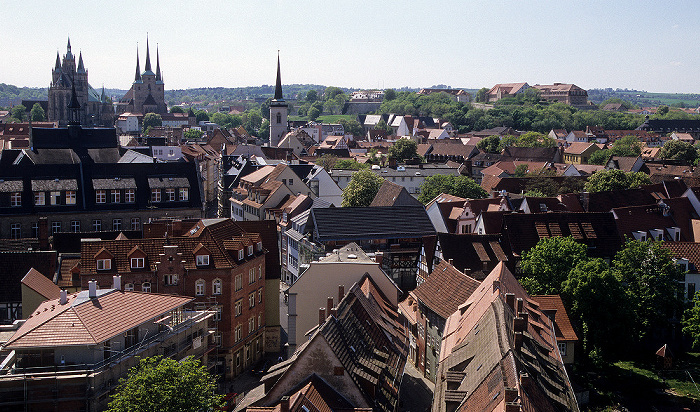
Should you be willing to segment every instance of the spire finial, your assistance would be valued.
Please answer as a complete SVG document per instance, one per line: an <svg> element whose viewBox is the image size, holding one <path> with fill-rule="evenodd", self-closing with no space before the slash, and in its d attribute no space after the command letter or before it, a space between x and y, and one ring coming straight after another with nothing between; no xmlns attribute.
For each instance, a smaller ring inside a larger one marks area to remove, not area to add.
<svg viewBox="0 0 700 412"><path fill-rule="evenodd" d="M138 42L137 44L137 57L136 68L135 81L139 81L141 80L140 67L139 61L138 46Z"/></svg>
<svg viewBox="0 0 700 412"><path fill-rule="evenodd" d="M147 48L146 61L144 70L145 72L149 72L151 71L150 54L149 49L148 34L147 36Z"/></svg>
<svg viewBox="0 0 700 412"><path fill-rule="evenodd" d="M157 57L156 76L156 81L162 81L161 73L160 69L159 60L159 47L157 42Z"/></svg>
<svg viewBox="0 0 700 412"><path fill-rule="evenodd" d="M71 52L71 48L70 39L68 36L67 46L67 50L70 55Z"/></svg>
<svg viewBox="0 0 700 412"><path fill-rule="evenodd" d="M278 51L278 55L277 74L275 91L274 100L283 100L282 86L281 81L281 75L280 64L279 49Z"/></svg>

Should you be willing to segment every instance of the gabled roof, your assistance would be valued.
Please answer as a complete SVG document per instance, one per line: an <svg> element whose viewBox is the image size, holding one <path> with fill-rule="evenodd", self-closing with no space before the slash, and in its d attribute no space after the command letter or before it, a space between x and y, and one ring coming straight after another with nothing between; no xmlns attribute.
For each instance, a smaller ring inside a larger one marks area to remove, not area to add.
<svg viewBox="0 0 700 412"><path fill-rule="evenodd" d="M46 301L32 314L7 343L6 347L11 349L65 346L97 345L111 338L190 302L194 298L177 296L135 292L126 292L109 289L99 291L96 298L90 299L87 291L69 295L67 302L61 306L58 299Z"/></svg>
<svg viewBox="0 0 700 412"><path fill-rule="evenodd" d="M21 281L22 284L28 287L46 299L55 299L59 297L60 292L60 288L49 279L32 267Z"/></svg>
<svg viewBox="0 0 700 412"><path fill-rule="evenodd" d="M463 302L476 290L480 283L479 281L463 273L446 261L441 260L438 265L434 268L427 280L421 284L412 292L417 299L429 309L444 319L446 319L457 310L458 306Z"/></svg>
<svg viewBox="0 0 700 412"><path fill-rule="evenodd" d="M478 280L483 279L490 270L500 262L508 262L512 260L511 253L508 245L501 242L499 234L471 234L437 233L438 240L442 254L442 258L459 270Z"/></svg>
<svg viewBox="0 0 700 412"><path fill-rule="evenodd" d="M369 207L392 206L423 206L420 202L409 194L404 187L385 179Z"/></svg>
<svg viewBox="0 0 700 412"><path fill-rule="evenodd" d="M347 207L339 208L311 209L310 220L313 224L314 239L323 242L337 240L359 240L397 238L411 238L427 236L435 233L433 226L424 208L420 206L392 206L390 207Z"/></svg>
<svg viewBox="0 0 700 412"><path fill-rule="evenodd" d="M654 204L656 200L652 195L643 189L639 188L633 189L585 193L582 201L584 209L589 212L608 212L614 208L619 207L624 207Z"/></svg>
<svg viewBox="0 0 700 412"><path fill-rule="evenodd" d="M618 230L621 236L634 237L633 232L640 231L646 232L656 229L662 229L664 239L673 241L666 229L673 227L680 227L680 241L689 241L693 240L693 231L691 219L697 219L698 217L688 198L681 197L661 200L659 204L655 202L651 204L645 205L614 208L613 213L615 214ZM667 208L665 211L661 203L665 204Z"/></svg>
<svg viewBox="0 0 700 412"><path fill-rule="evenodd" d="M549 162L553 162L555 161L560 149L559 147L524 147L508 146L503 150L502 154L504 158L513 158L508 160L536 161Z"/></svg>
<svg viewBox="0 0 700 412"><path fill-rule="evenodd" d="M585 152L593 147L598 148L598 147L595 143L581 142L572 142L564 151L564 153L574 155L581 155L585 153Z"/></svg>
<svg viewBox="0 0 700 412"><path fill-rule="evenodd" d="M574 330L563 302L559 295L536 295L531 298L538 303L540 310L554 320L555 335L558 341L562 340L569 341L577 341L578 338Z"/></svg>

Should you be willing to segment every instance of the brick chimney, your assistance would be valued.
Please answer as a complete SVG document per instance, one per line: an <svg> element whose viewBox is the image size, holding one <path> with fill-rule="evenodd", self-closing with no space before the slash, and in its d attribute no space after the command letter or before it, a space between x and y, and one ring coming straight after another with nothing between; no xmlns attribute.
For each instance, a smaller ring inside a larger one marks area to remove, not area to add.
<svg viewBox="0 0 700 412"><path fill-rule="evenodd" d="M333 297L327 297L326 316L326 318L330 316L333 306Z"/></svg>
<svg viewBox="0 0 700 412"><path fill-rule="evenodd" d="M513 311L515 311L515 295L512 293L506 293L505 297L506 303L511 309Z"/></svg>
<svg viewBox="0 0 700 412"><path fill-rule="evenodd" d="M345 295L345 289L344 285L339 285L338 290L338 302L341 302Z"/></svg>
<svg viewBox="0 0 700 412"><path fill-rule="evenodd" d="M520 404L519 403L511 402L506 402L505 407L505 412L520 412L521 410Z"/></svg>
<svg viewBox="0 0 700 412"><path fill-rule="evenodd" d="M523 310L523 306L524 302L522 298L517 298L516 303L516 314L518 314L522 312Z"/></svg>
<svg viewBox="0 0 700 412"><path fill-rule="evenodd" d="M517 388L513 387L506 387L505 390L505 401L506 403L510 403L515 402L518 396L518 392Z"/></svg>
<svg viewBox="0 0 700 412"><path fill-rule="evenodd" d="M321 326L322 326L325 321L326 317L326 309L324 308L319 308L319 312L318 325Z"/></svg>
<svg viewBox="0 0 700 412"><path fill-rule="evenodd" d="M49 250L49 244L48 237L49 239L48 218L46 217L40 217L38 224L38 234L39 246L40 250Z"/></svg>
<svg viewBox="0 0 700 412"><path fill-rule="evenodd" d="M289 396L283 396L280 400L280 412L289 412L289 408L290 398Z"/></svg>

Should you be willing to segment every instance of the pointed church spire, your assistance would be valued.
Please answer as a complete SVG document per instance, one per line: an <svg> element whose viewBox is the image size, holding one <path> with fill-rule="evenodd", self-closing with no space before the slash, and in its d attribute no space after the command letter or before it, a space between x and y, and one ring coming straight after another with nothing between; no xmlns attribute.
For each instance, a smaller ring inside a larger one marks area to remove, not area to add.
<svg viewBox="0 0 700 412"><path fill-rule="evenodd" d="M70 59L72 57L71 48L70 39L68 36L67 47L67 51L66 58Z"/></svg>
<svg viewBox="0 0 700 412"><path fill-rule="evenodd" d="M138 43L137 46L137 57L136 68L135 81L141 81L141 77L139 60L138 47Z"/></svg>
<svg viewBox="0 0 700 412"><path fill-rule="evenodd" d="M77 71L81 73L85 72L82 56L82 52L80 52L79 57L79 62L78 66Z"/></svg>
<svg viewBox="0 0 700 412"><path fill-rule="evenodd" d="M160 69L159 60L159 54L158 43L157 45L157 56L156 75L156 81L162 81L161 73Z"/></svg>
<svg viewBox="0 0 700 412"><path fill-rule="evenodd" d="M80 125L80 119L79 112L81 107L78 101L76 92L75 87L75 82L72 83L72 88L70 104L68 106L69 111L70 115L69 125Z"/></svg>
<svg viewBox="0 0 700 412"><path fill-rule="evenodd" d="M69 54L71 51L71 46L69 36L68 38L67 45L67 50Z"/></svg>
<svg viewBox="0 0 700 412"><path fill-rule="evenodd" d="M274 99L277 100L283 100L282 86L281 81L280 68L279 49L278 52L278 56L277 75L275 91Z"/></svg>
<svg viewBox="0 0 700 412"><path fill-rule="evenodd" d="M147 39L147 48L146 61L144 70L145 72L149 72L153 71L151 69L150 56L149 49L148 36Z"/></svg>
<svg viewBox="0 0 700 412"><path fill-rule="evenodd" d="M57 55L55 67L56 70L60 70L61 68L60 55L58 51L57 50Z"/></svg>

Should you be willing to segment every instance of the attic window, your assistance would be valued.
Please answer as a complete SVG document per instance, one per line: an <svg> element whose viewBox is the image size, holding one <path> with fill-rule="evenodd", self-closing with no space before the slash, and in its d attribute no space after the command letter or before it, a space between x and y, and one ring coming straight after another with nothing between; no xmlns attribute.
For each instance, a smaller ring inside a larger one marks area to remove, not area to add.
<svg viewBox="0 0 700 412"><path fill-rule="evenodd" d="M251 245L247 247L247 252L249 256L253 254L253 246Z"/></svg>
<svg viewBox="0 0 700 412"><path fill-rule="evenodd" d="M243 260L244 258L244 253L243 249L240 249L238 252L238 258L239 260Z"/></svg>
<svg viewBox="0 0 700 412"><path fill-rule="evenodd" d="M131 258L131 268L134 269L141 269L145 267L145 259L142 257L138 257L134 258Z"/></svg>
<svg viewBox="0 0 700 412"><path fill-rule="evenodd" d="M261 252L262 250L262 242L257 242L256 247L258 252Z"/></svg>
<svg viewBox="0 0 700 412"><path fill-rule="evenodd" d="M209 260L209 255L197 255L196 258L196 266L208 266L210 261Z"/></svg>
<svg viewBox="0 0 700 412"><path fill-rule="evenodd" d="M111 259L97 259L96 264L97 262L97 270L110 270L111 268Z"/></svg>

